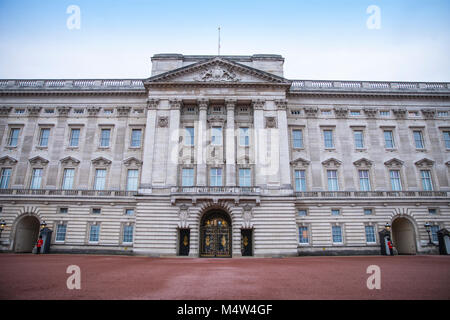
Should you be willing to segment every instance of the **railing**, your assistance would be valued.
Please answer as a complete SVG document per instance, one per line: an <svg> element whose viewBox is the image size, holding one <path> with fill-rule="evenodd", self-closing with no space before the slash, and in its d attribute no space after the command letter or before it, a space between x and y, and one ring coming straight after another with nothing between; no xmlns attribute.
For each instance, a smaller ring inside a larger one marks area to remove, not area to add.
<svg viewBox="0 0 450 320"><path fill-rule="evenodd" d="M345 91L367 91L400 92L410 91L413 92L450 92L450 83L438 83L416 82L391 82L369 81L335 81L313 80L293 80L291 86L290 90L294 92L297 91L307 91L311 90L313 91L322 90Z"/></svg>
<svg viewBox="0 0 450 320"><path fill-rule="evenodd" d="M0 90L32 90L40 89L47 90L68 90L72 89L77 90L123 90L132 89L134 90L139 89L144 90L143 80L137 79L71 79L37 80L28 80L0 79Z"/></svg>
<svg viewBox="0 0 450 320"><path fill-rule="evenodd" d="M137 194L137 191L111 190L73 190L51 189L0 189L0 195L27 195L50 196L61 196L84 197L131 197Z"/></svg>
<svg viewBox="0 0 450 320"><path fill-rule="evenodd" d="M178 193L201 194L260 194L260 187L240 187L236 186L230 187L200 187L197 186L193 187L171 187L171 193Z"/></svg>
<svg viewBox="0 0 450 320"><path fill-rule="evenodd" d="M318 191L312 192L295 192L295 196L299 198L390 198L413 197L425 197L446 198L450 197L450 191Z"/></svg>

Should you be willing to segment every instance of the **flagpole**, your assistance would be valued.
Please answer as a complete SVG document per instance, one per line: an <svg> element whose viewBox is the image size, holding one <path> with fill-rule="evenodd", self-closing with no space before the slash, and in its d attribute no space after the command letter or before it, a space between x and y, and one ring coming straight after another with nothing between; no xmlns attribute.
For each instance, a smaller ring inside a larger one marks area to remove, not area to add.
<svg viewBox="0 0 450 320"><path fill-rule="evenodd" d="M220 56L220 25L218 28L218 56Z"/></svg>

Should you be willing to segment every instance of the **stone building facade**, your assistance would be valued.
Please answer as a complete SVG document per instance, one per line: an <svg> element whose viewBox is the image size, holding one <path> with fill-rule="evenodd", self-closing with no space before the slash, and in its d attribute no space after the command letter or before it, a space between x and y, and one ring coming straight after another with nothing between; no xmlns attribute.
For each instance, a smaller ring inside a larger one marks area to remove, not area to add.
<svg viewBox="0 0 450 320"><path fill-rule="evenodd" d="M146 79L0 80L0 219L6 223L0 239L1 251L30 252L43 223L52 231L51 252L107 252L165 256L187 255L194 257L281 256L339 254L380 254L379 232L390 224L394 244L400 253L409 254L435 252L436 230L450 227L450 83L289 80L283 77L284 59L278 55L226 56L189 56L177 54L159 54L152 57L152 76ZM425 226L426 221L431 225L430 241Z"/></svg>

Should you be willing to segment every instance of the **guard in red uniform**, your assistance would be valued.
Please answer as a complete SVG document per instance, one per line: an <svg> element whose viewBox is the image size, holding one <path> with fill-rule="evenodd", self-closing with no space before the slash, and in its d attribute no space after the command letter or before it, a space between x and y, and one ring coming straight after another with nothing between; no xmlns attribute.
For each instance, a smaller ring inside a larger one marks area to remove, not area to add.
<svg viewBox="0 0 450 320"><path fill-rule="evenodd" d="M389 248L390 254L391 255L393 255L393 246L391 241L389 237L388 242L388 244L387 242Z"/></svg>
<svg viewBox="0 0 450 320"><path fill-rule="evenodd" d="M43 244L42 236L39 236L39 238L37 242L37 246L36 244L37 249L36 253L39 254L42 246Z"/></svg>

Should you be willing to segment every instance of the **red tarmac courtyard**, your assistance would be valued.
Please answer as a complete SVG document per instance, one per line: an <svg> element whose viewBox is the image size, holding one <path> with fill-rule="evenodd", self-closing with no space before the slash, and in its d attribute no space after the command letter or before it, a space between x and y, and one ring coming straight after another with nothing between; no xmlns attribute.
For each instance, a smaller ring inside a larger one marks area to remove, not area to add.
<svg viewBox="0 0 450 320"><path fill-rule="evenodd" d="M55 254L45 255L23 254L0 254L0 299L149 299L218 300L261 299L267 300L334 299L450 299L450 256L393 256L314 257L209 259L199 258L155 258L132 256L70 255ZM81 275L81 289L68 290L66 283L71 274L65 272L70 265L80 266ZM381 273L381 289L367 289L367 279L372 275L365 272L370 264L379 266Z"/></svg>

